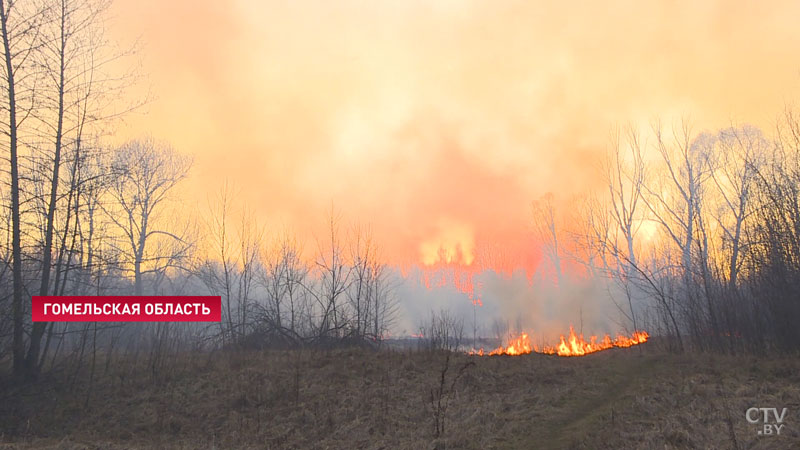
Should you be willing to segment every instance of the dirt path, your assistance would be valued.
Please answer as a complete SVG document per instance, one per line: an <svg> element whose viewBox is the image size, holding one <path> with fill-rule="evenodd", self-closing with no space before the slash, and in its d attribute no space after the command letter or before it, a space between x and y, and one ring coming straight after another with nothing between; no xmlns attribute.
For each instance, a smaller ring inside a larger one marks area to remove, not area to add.
<svg viewBox="0 0 800 450"><path fill-rule="evenodd" d="M657 361L651 357L637 357L628 359L624 364L610 364L606 366L599 365L593 375L598 387L588 392L568 392L562 407L557 409L549 420L540 422L535 428L536 432L531 435L535 439L529 442L533 448L550 449L560 449L567 448L582 441L587 431L606 426L612 426L612 411L618 411L625 405L619 400L628 392L635 389L651 378L657 367Z"/></svg>

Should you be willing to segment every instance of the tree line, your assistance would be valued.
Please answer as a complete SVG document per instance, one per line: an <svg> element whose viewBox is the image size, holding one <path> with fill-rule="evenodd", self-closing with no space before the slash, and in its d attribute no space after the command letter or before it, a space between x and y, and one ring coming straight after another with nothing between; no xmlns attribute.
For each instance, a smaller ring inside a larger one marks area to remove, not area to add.
<svg viewBox="0 0 800 450"><path fill-rule="evenodd" d="M794 111L788 108L778 119L772 134L750 125L728 127L712 132L694 133L686 120L668 127L657 121L646 133L634 127L614 132L601 168L606 187L583 199L570 219L575 226L558 225L551 194L534 204L534 222L547 256L561 283L563 260L581 265L590 276L604 280L625 322L634 329L645 328L664 338L671 349L681 351L690 349L720 352L796 352L800 347L800 289L800 123Z"/></svg>
<svg viewBox="0 0 800 450"><path fill-rule="evenodd" d="M339 217L331 210L326 238L320 240L312 262L291 234L271 238L246 214L233 218L234 203L228 187L212 202L206 223L182 217L176 193L192 167L192 160L163 142L147 137L112 146L106 143L122 117L145 103L127 99L128 88L138 79L135 72L124 69L130 51L122 51L103 34L110 2L99 0L0 1L0 6L0 34L2 38L0 125L4 147L0 259L0 361L8 362L17 376L35 377L43 370L68 364L80 368L91 354L92 372L99 353L105 356L108 365L118 350L130 355L148 354L148 363L155 367L173 351L202 347L321 344L335 341L380 342L395 315L391 275L379 258L378 249L368 229L339 230ZM31 323L30 298L34 295L96 295L195 294L201 292L222 296L223 321L210 327L193 324L159 324Z"/></svg>

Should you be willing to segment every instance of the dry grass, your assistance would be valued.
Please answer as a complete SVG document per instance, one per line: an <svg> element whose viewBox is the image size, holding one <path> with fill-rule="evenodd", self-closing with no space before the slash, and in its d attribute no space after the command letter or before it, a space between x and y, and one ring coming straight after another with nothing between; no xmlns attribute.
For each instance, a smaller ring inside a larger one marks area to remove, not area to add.
<svg viewBox="0 0 800 450"><path fill-rule="evenodd" d="M176 358L157 371L116 364L106 373L99 373L87 403L88 377L80 376L72 383L67 373L55 374L34 386L9 388L0 397L0 447L21 448L387 448L431 449L458 448L799 448L800 440L800 362L795 358L728 357L708 355L672 355L645 348L608 351L576 359L537 355L518 357L452 357L450 375L471 360L475 362L456 384L447 413L445 434L435 438L429 392L439 384L443 355L433 353L365 350L232 352ZM762 437L743 415L751 406L789 408L781 437Z"/></svg>

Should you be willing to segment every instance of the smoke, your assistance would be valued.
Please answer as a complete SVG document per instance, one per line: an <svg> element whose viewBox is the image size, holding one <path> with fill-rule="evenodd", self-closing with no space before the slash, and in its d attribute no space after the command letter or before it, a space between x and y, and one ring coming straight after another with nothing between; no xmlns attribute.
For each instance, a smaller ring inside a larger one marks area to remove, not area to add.
<svg viewBox="0 0 800 450"><path fill-rule="evenodd" d="M560 287L542 269L532 275L521 269L505 274L489 269L474 275L472 279L477 288L474 297L480 301L473 303L469 294L460 291L452 284L426 286L423 280L427 271L416 266L404 276L399 271L394 274L402 280L396 287L399 317L395 328L400 335L415 333L428 319L431 311L447 310L463 321L466 337L471 338L474 327L478 337L496 337L498 323L508 326L507 332L527 331L537 343L550 343L569 331L569 326L574 326L576 332L582 332L586 335L614 334L618 332L632 329L631 324L620 311L620 307L625 308L628 303L622 303L622 293L606 279L572 275L565 276Z"/></svg>
<svg viewBox="0 0 800 450"><path fill-rule="evenodd" d="M606 148L610 128L629 121L646 128L655 115L674 117L689 113L698 129L715 129L744 117L757 125L766 124L798 88L797 63L786 55L800 54L800 34L796 30L799 2L783 1L764 6L754 1L642 2L617 1L589 3L512 1L292 2L132 1L119 0L114 6L118 19L113 30L123 42L140 35L145 47L142 71L149 75L155 100L144 114L131 117L119 137L150 134L169 141L180 151L194 154L196 165L187 186L186 204L201 204L226 180L237 180L243 199L267 228L293 228L301 241L312 243L324 222L320 219L333 202L345 217L370 226L388 264L427 271L443 246L452 261L474 256L469 272L481 287L482 306L473 307L468 295L454 287L424 287L411 276L399 282L402 327L412 332L431 309L454 309L470 321L474 311L488 335L494 319L523 323L536 333L565 332L569 323L588 332L617 331L620 320L604 281L569 275L557 288L541 266L538 244L529 237L529 203L549 191L562 193L561 199L598 188L597 161ZM485 256L487 242L499 247Z"/></svg>
<svg viewBox="0 0 800 450"><path fill-rule="evenodd" d="M797 64L788 55L800 53L800 35L796 32L797 2L773 3L768 9L752 2L605 2L590 4L514 1L498 3L473 1L345 2L169 2L120 0L113 5L118 18L113 29L123 42L140 35L144 44L142 72L149 74L154 100L143 115L132 116L119 136L149 134L171 141L179 151L195 154L196 167L189 182L187 200L202 204L224 179L237 181L248 204L257 205L261 222L294 226L305 241L315 232L309 225L333 202L347 215L372 224L392 264L420 263L418 249L442 220L469 224L478 242L484 237L506 240L508 224L523 222L530 201L547 191L578 192L597 187L593 161L605 148L611 126L629 121L646 124L657 114L673 116L689 112L700 128L715 128L746 113L757 122L770 120L797 84Z"/></svg>

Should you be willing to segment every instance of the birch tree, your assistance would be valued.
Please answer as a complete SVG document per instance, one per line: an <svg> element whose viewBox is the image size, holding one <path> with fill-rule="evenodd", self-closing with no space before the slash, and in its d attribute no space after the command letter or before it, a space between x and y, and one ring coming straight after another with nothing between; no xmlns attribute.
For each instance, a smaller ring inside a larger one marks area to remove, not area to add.
<svg viewBox="0 0 800 450"><path fill-rule="evenodd" d="M721 208L715 213L715 218L723 233L723 242L729 249L727 280L731 289L737 285L742 260L741 254L748 244L744 240L744 231L745 221L752 215L751 200L754 194L755 178L764 165L770 144L759 129L751 126L745 126L737 128L730 128L720 131L716 137L716 149L713 153L711 176L718 195L721 199Z"/></svg>

